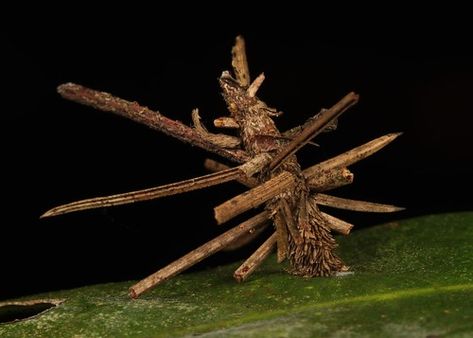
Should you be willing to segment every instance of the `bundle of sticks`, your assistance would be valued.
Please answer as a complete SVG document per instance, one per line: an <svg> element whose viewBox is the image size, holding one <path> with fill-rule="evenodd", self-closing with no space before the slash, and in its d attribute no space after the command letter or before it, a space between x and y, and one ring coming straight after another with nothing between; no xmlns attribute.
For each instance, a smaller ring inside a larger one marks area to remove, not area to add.
<svg viewBox="0 0 473 338"><path fill-rule="evenodd" d="M168 196L204 188L236 180L250 189L215 207L215 218L218 224L222 224L251 209L262 208L261 212L192 251L130 287L130 296L135 299L144 292L187 269L209 256L225 248L242 246L252 240L272 223L275 231L233 274L238 282L246 280L276 246L278 262L289 260L292 274L308 277L319 276L329 276L349 270L334 251L336 244L331 232L349 235L353 225L319 210L320 205L336 208L367 212L392 212L404 209L396 206L336 197L325 192L352 183L354 176L347 167L370 156L397 138L402 133L393 133L385 135L303 170L299 166L295 153L321 132L334 130L339 116L358 101L358 94L349 93L329 109L323 109L302 125L281 133L272 119L280 114L276 109L269 107L255 95L265 78L263 73L251 83L243 37L237 37L232 53L232 62L234 77L227 71L223 72L219 81L230 115L213 120L215 127L236 129L240 137L209 132L202 123L197 108L192 113L193 126L189 127L148 108L112 95L70 83L59 86L58 91L64 98L105 111L116 113L183 141L202 148L237 163L235 168L207 158L204 165L212 174L162 186L120 194L83 200L56 207L44 213L41 217L49 217L82 210L126 204Z"/></svg>

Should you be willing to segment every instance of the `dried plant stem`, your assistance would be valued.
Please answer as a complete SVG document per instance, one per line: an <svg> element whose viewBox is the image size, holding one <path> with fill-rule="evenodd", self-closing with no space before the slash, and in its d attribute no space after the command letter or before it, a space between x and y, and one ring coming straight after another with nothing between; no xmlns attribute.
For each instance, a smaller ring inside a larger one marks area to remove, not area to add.
<svg viewBox="0 0 473 338"><path fill-rule="evenodd" d="M165 197L213 186L234 180L243 179L248 179L268 164L271 158L268 154L259 154L249 161L237 167L228 169L207 175L191 179L147 189L112 195L81 200L67 204L58 206L45 212L40 218L55 216L78 211L133 203Z"/></svg>
<svg viewBox="0 0 473 338"><path fill-rule="evenodd" d="M330 229L335 231L343 235L348 235L353 227L353 225L349 223L330 215L323 212L321 212L322 216L325 218Z"/></svg>
<svg viewBox="0 0 473 338"><path fill-rule="evenodd" d="M277 212L274 217L274 223L276 228L277 240L277 260L279 264L287 258L288 250L288 238L287 227L283 216L281 212Z"/></svg>
<svg viewBox="0 0 473 338"><path fill-rule="evenodd" d="M254 97L262 84L265 78L264 72L263 74L262 72L251 84L247 90L247 93L249 97Z"/></svg>
<svg viewBox="0 0 473 338"><path fill-rule="evenodd" d="M214 208L215 217L219 225L246 211L258 206L286 190L294 184L295 180L293 175L287 171L283 171L282 173L276 176L256 187L225 202Z"/></svg>
<svg viewBox="0 0 473 338"><path fill-rule="evenodd" d="M329 109L320 113L319 117L313 121L285 147L277 154L270 165L270 169L275 169L287 158L308 143L314 137L324 130L330 123L350 107L358 102L359 97L356 93L351 92Z"/></svg>
<svg viewBox="0 0 473 338"><path fill-rule="evenodd" d="M220 184L237 179L242 176L242 172L238 166L230 169L191 179L179 182L146 189L119 194L82 200L59 206L49 210L39 217L41 218L54 216L83 210L121 205L165 197L208 187Z"/></svg>
<svg viewBox="0 0 473 338"><path fill-rule="evenodd" d="M275 232L237 269L234 273L234 277L237 282L242 282L246 280L254 271L268 256L271 252L275 245L277 240L277 236Z"/></svg>
<svg viewBox="0 0 473 338"><path fill-rule="evenodd" d="M192 110L192 119L196 132L209 142L222 148L228 148L233 149L238 148L241 144L241 139L237 137L232 136L223 134L218 134L210 133L201 122L201 118L199 114L199 110L197 108Z"/></svg>
<svg viewBox="0 0 473 338"><path fill-rule="evenodd" d="M240 128L239 124L238 123L234 118L230 117L219 117L213 121L215 127L221 128L225 128L236 129Z"/></svg>
<svg viewBox="0 0 473 338"><path fill-rule="evenodd" d="M142 106L135 102L131 102L114 96L108 93L94 90L72 83L66 83L58 87L58 93L65 98L101 110L117 114L142 124L185 142L222 156L237 163L242 163L247 161L251 158L245 151L238 149L228 149L219 147L203 137L195 130L177 121L168 118L156 111L153 111L146 107Z"/></svg>
<svg viewBox="0 0 473 338"><path fill-rule="evenodd" d="M242 87L248 87L250 83L250 76L248 64L247 60L245 42L242 36L237 36L235 43L232 49L232 66L234 70L236 78L239 83Z"/></svg>
<svg viewBox="0 0 473 338"><path fill-rule="evenodd" d="M348 199L336 197L324 194L316 194L314 197L315 203L339 209L343 209L356 211L367 212L389 213L392 212L401 211L405 209L405 208L394 206L395 205L382 204L364 201Z"/></svg>
<svg viewBox="0 0 473 338"><path fill-rule="evenodd" d="M144 292L178 274L199 262L205 258L219 251L236 239L250 231L253 231L257 229L265 223L269 216L268 212L264 211L208 242L196 249L192 251L153 274L149 276L132 286L129 290L131 298L136 298Z"/></svg>
<svg viewBox="0 0 473 338"><path fill-rule="evenodd" d="M280 211L282 212L284 221L296 245L298 245L302 244L302 238L299 232L297 225L296 225L294 216L290 207L286 200L283 198L281 198L280 203Z"/></svg>
<svg viewBox="0 0 473 338"><path fill-rule="evenodd" d="M237 238L226 246L226 247L221 250L223 251L233 251L238 249L248 244L258 237L271 223L269 219L256 229L251 230Z"/></svg>
<svg viewBox="0 0 473 338"><path fill-rule="evenodd" d="M352 183L355 175L346 168L337 168L331 171L322 171L316 176L311 177L307 182L309 188L315 191L328 191ZM207 158L204 163L204 167L211 172L216 172L228 169L231 167L221 163ZM257 180L250 177L242 177L236 180L246 186L252 188L258 185ZM303 171L305 176L306 171Z"/></svg>
<svg viewBox="0 0 473 338"><path fill-rule="evenodd" d="M308 179L320 174L321 171L331 170L338 167L346 167L359 161L362 160L380 150L403 133L392 133L380 137L373 140L339 155L330 159L308 168L303 172Z"/></svg>
<svg viewBox="0 0 473 338"><path fill-rule="evenodd" d="M241 172L245 175L244 178L249 178L257 173L260 173L263 169L265 167L269 164L272 159L272 158L269 154L265 153L261 153L252 158L251 160L243 164L238 167Z"/></svg>
<svg viewBox="0 0 473 338"><path fill-rule="evenodd" d="M269 223L269 219L266 225L253 232L249 232L235 240L226 247L223 251L232 251L240 248L254 240L266 227ZM216 161L210 159L206 159L204 163L204 167L211 172L216 172L229 169L229 166ZM258 185L258 181L251 177L240 177L237 181L242 184L250 188L254 187ZM281 247L278 243L278 253ZM285 224L283 224L284 228L285 230Z"/></svg>
<svg viewBox="0 0 473 338"><path fill-rule="evenodd" d="M319 171L317 175L314 175L307 180L307 184L311 190L319 192L331 190L342 186L350 184L353 182L354 176L347 168L336 168L329 170ZM304 174L307 178L305 171Z"/></svg>

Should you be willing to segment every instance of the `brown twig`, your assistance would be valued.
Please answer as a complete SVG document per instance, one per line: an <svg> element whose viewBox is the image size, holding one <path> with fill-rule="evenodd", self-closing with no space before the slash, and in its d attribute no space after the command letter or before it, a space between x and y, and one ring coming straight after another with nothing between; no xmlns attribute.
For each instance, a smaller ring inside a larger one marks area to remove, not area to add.
<svg viewBox="0 0 473 338"><path fill-rule="evenodd" d="M238 166L227 170L183 181L146 189L119 194L76 201L68 204L58 206L45 212L40 218L55 216L78 211L104 207L114 206L161 198L209 187L238 179L242 176L242 172Z"/></svg>
<svg viewBox="0 0 473 338"><path fill-rule="evenodd" d="M192 111L192 119L196 132L209 142L221 148L234 149L238 148L241 144L241 138L232 136L219 133L219 134L210 133L206 128L201 122L201 118L199 114L199 110L197 108Z"/></svg>
<svg viewBox="0 0 473 338"><path fill-rule="evenodd" d="M156 111L153 111L146 107L142 106L135 102L131 102L114 96L108 93L94 90L72 83L66 83L58 87L58 93L65 98L100 110L114 113L130 119L185 142L222 156L237 163L242 163L247 161L251 158L245 151L237 149L229 149L221 148L205 139L195 130L177 121L168 118Z"/></svg>
<svg viewBox="0 0 473 338"><path fill-rule="evenodd" d="M217 161L210 159L206 159L204 162L204 166L208 171L213 172L218 172L220 171L229 169L230 167ZM250 177L243 177L243 176L239 178L238 177L237 182L251 188L256 186L258 185L258 181L254 178Z"/></svg>
<svg viewBox="0 0 473 338"><path fill-rule="evenodd" d="M312 176L307 179L307 183L310 189L314 191L320 192L325 191L332 190L336 188L350 184L353 182L354 176L347 168L335 168L331 170L326 170L320 171L315 175ZM308 176L304 170L304 176Z"/></svg>
<svg viewBox="0 0 473 338"><path fill-rule="evenodd" d="M246 211L258 206L286 190L294 184L294 179L293 175L285 171L280 174L250 190L227 201L214 208L215 218L218 224L221 224Z"/></svg>
<svg viewBox="0 0 473 338"><path fill-rule="evenodd" d="M247 95L250 97L254 97L262 84L265 78L265 77L264 73L261 73L251 84L247 90Z"/></svg>
<svg viewBox="0 0 473 338"><path fill-rule="evenodd" d="M274 223L276 228L277 240L277 260L279 264L287 258L288 250L288 238L287 227L283 216L281 212L277 212L274 216Z"/></svg>
<svg viewBox="0 0 473 338"><path fill-rule="evenodd" d="M307 127L298 135L292 141L277 154L270 165L270 169L275 169L287 158L308 143L314 137L324 130L331 122L353 105L357 103L359 98L357 94L351 92L329 109L321 113L319 117L313 120L309 126Z"/></svg>
<svg viewBox="0 0 473 338"><path fill-rule="evenodd" d="M322 216L325 218L330 229L335 231L343 235L348 235L353 227L353 225L349 223L330 215L323 212L321 212Z"/></svg>
<svg viewBox="0 0 473 338"><path fill-rule="evenodd" d="M242 36L237 36L235 43L232 49L232 65L237 80L242 87L248 87L250 83L250 76L248 64L247 60L245 42Z"/></svg>
<svg viewBox="0 0 473 338"><path fill-rule="evenodd" d="M320 174L321 171L331 170L338 167L347 167L359 161L364 159L378 151L387 145L403 133L391 133L386 135L382 136L364 144L332 158L318 164L310 167L304 170L305 177L309 179Z"/></svg>
<svg viewBox="0 0 473 338"><path fill-rule="evenodd" d="M226 246L226 247L221 250L223 251L233 251L238 249L248 244L257 238L271 223L269 219L266 222L256 229L253 229L244 234L237 238Z"/></svg>
<svg viewBox="0 0 473 338"><path fill-rule="evenodd" d="M264 211L217 237L185 255L153 274L138 282L129 289L130 297L132 298L136 298L146 291L176 275L196 264L205 258L219 251L234 240L250 231L257 229L265 223L269 216L268 212Z"/></svg>
<svg viewBox="0 0 473 338"><path fill-rule="evenodd" d="M376 203L364 201L348 199L332 196L324 194L316 194L314 197L315 203L339 209L353 210L354 211L368 212L387 213L401 211L406 208L399 207L392 205Z"/></svg>
<svg viewBox="0 0 473 338"><path fill-rule="evenodd" d="M237 269L234 273L234 277L237 282L242 282L246 280L254 271L268 256L271 252L275 245L277 240L277 235L274 233Z"/></svg>
<svg viewBox="0 0 473 338"><path fill-rule="evenodd" d="M234 118L230 117L219 117L213 121L215 127L221 128L225 128L236 129L240 128L239 124L238 123Z"/></svg>
<svg viewBox="0 0 473 338"><path fill-rule="evenodd" d="M290 207L286 200L283 198L281 198L280 203L280 209L279 209L282 213L284 221L295 243L298 245L302 244L302 238L299 232L297 225L296 225L294 216Z"/></svg>

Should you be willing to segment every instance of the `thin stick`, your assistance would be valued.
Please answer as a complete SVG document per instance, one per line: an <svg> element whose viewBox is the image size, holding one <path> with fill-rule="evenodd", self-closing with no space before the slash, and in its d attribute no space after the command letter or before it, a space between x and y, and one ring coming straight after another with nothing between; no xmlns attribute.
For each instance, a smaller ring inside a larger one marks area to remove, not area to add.
<svg viewBox="0 0 473 338"><path fill-rule="evenodd" d="M197 248L153 274L138 282L129 289L130 298L137 298L144 292L161 283L178 274L201 261L205 258L217 252L233 241L237 238L245 234L249 231L255 230L265 223L269 216L268 212L264 211L208 242Z"/></svg>
<svg viewBox="0 0 473 338"><path fill-rule="evenodd" d="M306 128L284 148L277 154L270 165L270 169L274 170L276 168L287 158L301 148L322 131L335 119L350 107L358 102L359 97L356 93L351 92L329 109L321 113L319 117L313 120L310 125Z"/></svg>
<svg viewBox="0 0 473 338"><path fill-rule="evenodd" d="M240 171L244 174L246 178L248 178L256 174L256 173L260 173L270 162L272 158L270 154L264 152L257 155L249 161L243 164L238 167Z"/></svg>
<svg viewBox="0 0 473 338"><path fill-rule="evenodd" d="M350 172L347 168L333 168L335 169L321 171L307 179L307 183L310 189L314 191L320 192L325 191L332 190L339 187L347 185L352 183L354 178L354 174ZM304 170L304 174L307 178L305 171Z"/></svg>
<svg viewBox="0 0 473 338"><path fill-rule="evenodd" d="M237 282L242 282L246 280L254 271L268 256L271 252L275 245L277 240L277 236L275 232L245 261L234 273L234 277Z"/></svg>
<svg viewBox="0 0 473 338"><path fill-rule="evenodd" d="M146 189L108 196L92 198L73 202L68 204L58 206L45 212L40 218L55 216L68 213L84 210L121 205L165 197L208 187L224 183L241 177L242 173L239 167L235 167L227 170L183 181Z"/></svg>
<svg viewBox="0 0 473 338"><path fill-rule="evenodd" d="M292 128L282 133L282 135L291 139L292 139L297 135L299 134L312 123L315 119L319 118L322 113L326 111L326 109L322 109L321 111L307 120L301 125ZM336 119L327 125L327 127L321 132L330 132L336 130L338 125L338 120Z"/></svg>
<svg viewBox="0 0 473 338"><path fill-rule="evenodd" d="M254 97L262 84L265 78L265 77L264 73L261 73L251 84L247 90L247 95L250 97Z"/></svg>
<svg viewBox="0 0 473 338"><path fill-rule="evenodd" d="M224 248L223 247L222 251L233 251L238 249L248 244L258 237L271 223L269 219L266 222L256 229L253 229L244 234L230 243Z"/></svg>
<svg viewBox="0 0 473 338"><path fill-rule="evenodd" d="M256 207L286 190L294 184L294 176L287 171L283 171L282 173L250 190L227 201L214 208L215 217L219 225L246 211Z"/></svg>
<svg viewBox="0 0 473 338"><path fill-rule="evenodd" d="M354 225L351 224L335 217L330 215L323 212L321 212L322 216L326 219L327 223L327 224L330 228L331 229L343 235L348 235L353 227Z"/></svg>
<svg viewBox="0 0 473 338"><path fill-rule="evenodd" d="M253 232L249 232L228 245L223 251L231 251L236 250L240 248L254 240L267 226L271 222L267 222L266 225ZM226 165L221 163L210 159L206 159L204 163L204 167L211 172L217 172L228 169L230 168ZM258 181L251 177L244 177L242 176L236 181L250 188L258 185ZM278 245L278 251L279 249L279 243Z"/></svg>
<svg viewBox="0 0 473 338"><path fill-rule="evenodd" d="M277 260L279 264L287 258L288 246L288 238L287 227L281 212L277 212L274 217L274 223L276 228L277 240Z"/></svg>
<svg viewBox="0 0 473 338"><path fill-rule="evenodd" d="M196 107L192 112L192 119L196 132L209 142L221 148L228 148L233 149L238 148L241 144L241 138L227 135L220 133L218 134L210 133L206 128L201 122L201 118L199 114L199 111Z"/></svg>
<svg viewBox="0 0 473 338"><path fill-rule="evenodd" d="M302 242L302 238L300 234L297 226L295 223L293 214L289 205L283 197L280 201L280 209L283 215L284 220L287 227L296 245L300 245Z"/></svg>
<svg viewBox="0 0 473 338"><path fill-rule="evenodd" d="M236 78L239 83L242 87L248 87L250 83L250 76L247 59L246 52L245 42L242 36L237 36L236 39L235 44L232 49L232 66L234 70Z"/></svg>
<svg viewBox="0 0 473 338"><path fill-rule="evenodd" d="M366 158L383 148L403 133L391 133L375 139L330 159L308 168L304 170L305 177L309 179L314 176L325 170L326 171L338 167L346 167Z"/></svg>
<svg viewBox="0 0 473 338"><path fill-rule="evenodd" d="M131 102L114 96L108 93L94 90L72 83L66 83L58 87L57 91L64 98L105 111L114 113L142 124L185 142L217 154L235 162L240 163L246 162L250 159L249 155L244 151L237 149L223 149L212 143L207 140L195 130L177 121L172 120L164 116L157 111L153 111L146 107L142 106L135 102Z"/></svg>
<svg viewBox="0 0 473 338"><path fill-rule="evenodd" d="M238 123L234 118L230 117L219 117L213 121L215 127L222 128L227 128L236 129L240 128L239 124Z"/></svg>
<svg viewBox="0 0 473 338"><path fill-rule="evenodd" d="M307 180L309 188L315 191L328 191L352 183L355 175L346 168L337 168L330 171L323 171ZM231 167L221 163L207 158L204 163L204 167L211 172L216 172L228 169ZM242 177L236 180L246 186L252 188L259 184L256 179L249 177Z"/></svg>
<svg viewBox="0 0 473 338"><path fill-rule="evenodd" d="M339 209L354 210L352 211L370 212L387 213L401 211L406 208L399 207L392 205L376 203L364 201L348 199L337 197L319 193L314 196L315 203Z"/></svg>
<svg viewBox="0 0 473 338"><path fill-rule="evenodd" d="M211 159L206 159L204 162L204 166L208 171L213 172L218 172L220 171L229 169L230 167L217 161L215 161ZM237 183L238 182L246 186L251 188L256 186L260 183L254 178L250 177L241 177L237 179Z"/></svg>

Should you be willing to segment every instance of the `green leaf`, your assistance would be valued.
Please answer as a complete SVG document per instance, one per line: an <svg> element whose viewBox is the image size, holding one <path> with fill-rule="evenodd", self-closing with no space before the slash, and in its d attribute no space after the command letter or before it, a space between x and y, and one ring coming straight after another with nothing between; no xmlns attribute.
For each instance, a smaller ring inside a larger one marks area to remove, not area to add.
<svg viewBox="0 0 473 338"><path fill-rule="evenodd" d="M136 300L129 300L127 290L132 282L99 285L41 295L37 298L55 298L66 299L62 304L32 319L0 325L0 337L167 337L200 334L210 337L283 337L344 336L400 337L473 336L473 212L422 217L358 231L346 238L339 238L341 255L355 273L341 277L305 279L289 275L272 258L244 284L236 284L231 277L237 264L177 277Z"/></svg>

